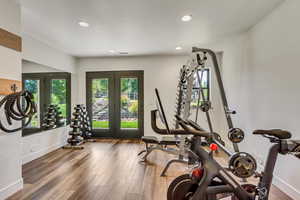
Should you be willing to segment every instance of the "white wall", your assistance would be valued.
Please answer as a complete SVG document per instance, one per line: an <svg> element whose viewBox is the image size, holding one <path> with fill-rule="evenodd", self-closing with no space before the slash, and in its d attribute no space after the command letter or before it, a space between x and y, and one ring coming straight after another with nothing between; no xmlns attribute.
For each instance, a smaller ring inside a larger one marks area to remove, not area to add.
<svg viewBox="0 0 300 200"><path fill-rule="evenodd" d="M85 73L88 71L109 71L132 70L144 70L144 125L145 135L152 135L154 134L151 128L150 117L150 111L155 108L155 98L154 89L158 88L169 119L169 123L173 122L173 117L175 113L175 98L179 75L179 70L187 61L187 56L146 56L144 57L130 57L108 58L83 58L78 60L78 86L77 90L78 94L78 103L86 103L86 84Z"/></svg>
<svg viewBox="0 0 300 200"><path fill-rule="evenodd" d="M60 70L68 72L75 73L76 69L75 68L75 58L63 52L35 39L29 35L23 34L23 50L22 54L23 59L36 63Z"/></svg>
<svg viewBox="0 0 300 200"><path fill-rule="evenodd" d="M11 133L4 133L0 131L0 187L0 200L4 199L23 187L23 182L21 172L21 132ZM4 78L17 80L21 80L21 53L15 51L4 47L0 46L0 78ZM14 1L8 0L0 0L0 27L6 30L19 35L20 31L20 7Z"/></svg>
<svg viewBox="0 0 300 200"><path fill-rule="evenodd" d="M57 69L42 65L28 61L24 60L22 60L22 73L39 73L56 72L62 72L62 71Z"/></svg>
<svg viewBox="0 0 300 200"><path fill-rule="evenodd" d="M24 164L29 162L40 157L65 145L66 145L68 136L69 127L61 127L59 128L45 131L35 134L28 136L23 137L22 140L23 145L22 150L22 163Z"/></svg>
<svg viewBox="0 0 300 200"><path fill-rule="evenodd" d="M300 138L299 129L300 107L299 78L300 70L299 66L300 44L300 27L297 25L300 18L299 8L300 2L295 0L286 1L247 33L242 35L233 37L223 42L213 45L215 49L224 51L223 64L223 73L225 85L231 106L236 108L238 114L234 120L237 126L245 130L247 135L245 141L241 146L243 150L251 152L260 160L265 160L267 155L267 150L270 145L268 141L258 136L253 136L252 131L256 129L264 129L279 128L286 129L292 132L294 138ZM299 168L300 164L299 160L292 156L280 156L276 167L275 174L274 184L280 187L280 189L287 193L295 199L300 199L300 177Z"/></svg>
<svg viewBox="0 0 300 200"><path fill-rule="evenodd" d="M8 0L0 0L1 7L0 8L0 17L1 15L0 22L0 27L8 31L16 34L19 35L21 30L21 16L20 7L16 2L12 2Z"/></svg>

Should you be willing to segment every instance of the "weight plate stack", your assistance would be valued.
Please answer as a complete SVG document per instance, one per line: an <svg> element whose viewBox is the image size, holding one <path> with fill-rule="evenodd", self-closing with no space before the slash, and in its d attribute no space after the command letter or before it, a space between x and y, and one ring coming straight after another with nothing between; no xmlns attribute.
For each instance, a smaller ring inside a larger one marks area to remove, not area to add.
<svg viewBox="0 0 300 200"><path fill-rule="evenodd" d="M230 157L229 162L229 168L234 175L240 178L248 178L252 176L256 172L257 166L256 160L248 153L244 152L239 152Z"/></svg>

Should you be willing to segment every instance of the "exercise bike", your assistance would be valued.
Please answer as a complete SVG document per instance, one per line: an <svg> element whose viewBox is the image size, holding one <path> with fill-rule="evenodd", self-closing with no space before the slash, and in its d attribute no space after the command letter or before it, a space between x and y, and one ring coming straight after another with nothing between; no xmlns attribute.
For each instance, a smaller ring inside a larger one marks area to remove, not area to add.
<svg viewBox="0 0 300 200"><path fill-rule="evenodd" d="M299 158L300 158L300 141L290 140L292 134L286 131L277 129L275 130L257 130L252 133L255 135L260 135L270 140L273 145L270 149L265 168L263 173L257 173L255 159L246 153L238 153L232 156L233 157L230 161L230 167L227 169L223 168L213 157L213 151L217 149L217 145L211 145L211 149L208 153L201 145L200 137L204 137L208 138L212 136L207 133L194 129L189 122L184 120L177 116L180 125L185 131L193 136L193 144L197 146L196 150L189 154L199 161L199 166L194 169L191 174L187 174L177 177L170 185L168 189L167 200L216 200L225 198L230 196L232 200L268 200L270 188L272 183L273 173L278 154L286 155L287 154L292 154ZM254 175L259 179L258 185L246 184L240 185L229 173L229 171L241 178L247 178Z"/></svg>

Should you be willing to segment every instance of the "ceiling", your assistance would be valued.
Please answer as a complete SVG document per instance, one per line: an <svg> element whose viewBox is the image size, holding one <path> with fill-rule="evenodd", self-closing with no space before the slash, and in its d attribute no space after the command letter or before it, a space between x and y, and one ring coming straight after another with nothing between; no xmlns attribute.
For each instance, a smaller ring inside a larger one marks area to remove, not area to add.
<svg viewBox="0 0 300 200"><path fill-rule="evenodd" d="M102 56L117 55L117 53L110 53L109 50L113 50L127 52L131 55L179 54L190 51L191 46L210 43L228 36L237 33L247 30L275 8L283 0L50 0L21 0L22 10L23 33L27 34L50 45L74 56L82 57L89 56ZM194 17L191 22L182 22L181 17L188 14ZM78 26L78 21L84 21L89 23L91 27L85 28ZM175 46L183 46L182 50L175 50Z"/></svg>

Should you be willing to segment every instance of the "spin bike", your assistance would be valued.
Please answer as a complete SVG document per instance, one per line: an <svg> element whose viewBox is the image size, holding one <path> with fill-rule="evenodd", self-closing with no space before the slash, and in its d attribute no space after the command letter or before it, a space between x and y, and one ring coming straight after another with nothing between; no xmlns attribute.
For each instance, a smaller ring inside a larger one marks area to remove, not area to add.
<svg viewBox="0 0 300 200"><path fill-rule="evenodd" d="M255 135L260 135L270 140L273 145L270 149L265 168L263 173L256 172L256 164L255 159L246 153L237 153L230 162L230 166L227 170L218 164L213 157L213 151L217 149L217 145L211 145L211 151L209 152L201 147L201 142L198 138L202 137L209 138L211 134L196 130L189 122L184 120L177 116L178 121L181 127L189 134L193 135L194 145L196 145L195 151L190 151L190 156L194 156L194 158L198 160L199 164L198 166L194 168L191 174L187 174L177 177L170 185L168 189L167 200L215 200L229 197L233 200L268 200L270 188L272 183L273 173L278 154L286 155L287 154L292 154L299 158L300 158L300 140L289 140L292 136L289 132L277 129L273 130L257 130L252 133ZM247 184L241 185L230 175L228 171L241 178L247 178L254 175L259 179L258 185Z"/></svg>

